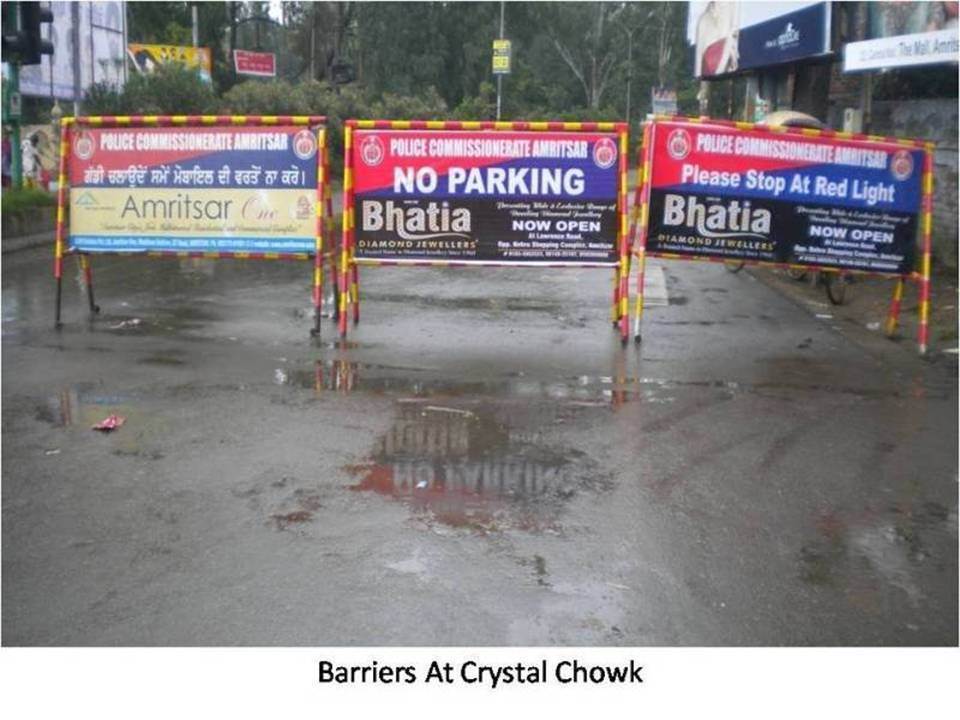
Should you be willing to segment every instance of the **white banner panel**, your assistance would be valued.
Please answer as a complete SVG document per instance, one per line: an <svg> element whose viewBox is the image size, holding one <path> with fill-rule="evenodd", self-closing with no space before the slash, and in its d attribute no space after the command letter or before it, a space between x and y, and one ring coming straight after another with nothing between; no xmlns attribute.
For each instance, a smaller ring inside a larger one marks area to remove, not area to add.
<svg viewBox="0 0 960 720"><path fill-rule="evenodd" d="M938 31L886 37L847 44L844 49L844 72L859 71L884 68L891 68L948 62L956 63L960 54L960 43L958 43L958 30L955 28Z"/></svg>

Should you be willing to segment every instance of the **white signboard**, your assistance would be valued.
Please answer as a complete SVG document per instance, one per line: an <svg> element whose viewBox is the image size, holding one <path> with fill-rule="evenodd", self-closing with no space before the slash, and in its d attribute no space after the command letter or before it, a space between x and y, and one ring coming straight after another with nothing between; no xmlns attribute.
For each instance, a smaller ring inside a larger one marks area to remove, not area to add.
<svg viewBox="0 0 960 720"><path fill-rule="evenodd" d="M75 96L78 85L81 96L94 82L106 82L121 87L125 79L126 24L124 2L52 2L53 23L41 25L43 38L52 41L55 54L42 56L40 64L21 67L20 86L23 95L37 97L55 97L65 100L81 100ZM79 49L73 46L79 35ZM75 20L80 32L75 32Z"/></svg>
<svg viewBox="0 0 960 720"><path fill-rule="evenodd" d="M847 44L844 49L844 72L901 67L948 62L956 63L960 54L960 43L958 43L958 29L954 28L932 32L919 33L880 38Z"/></svg>

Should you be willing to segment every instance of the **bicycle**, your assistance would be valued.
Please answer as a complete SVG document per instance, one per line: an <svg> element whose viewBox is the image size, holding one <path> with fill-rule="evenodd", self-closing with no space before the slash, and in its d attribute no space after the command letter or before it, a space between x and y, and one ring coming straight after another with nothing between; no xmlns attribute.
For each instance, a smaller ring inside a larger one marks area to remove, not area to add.
<svg viewBox="0 0 960 720"><path fill-rule="evenodd" d="M791 279L798 281L804 281L810 274L812 286L823 285L828 299L831 304L837 306L846 303L849 287L854 281L852 274L843 270L831 271L813 271L811 275L807 270L801 269L788 268L786 272Z"/></svg>

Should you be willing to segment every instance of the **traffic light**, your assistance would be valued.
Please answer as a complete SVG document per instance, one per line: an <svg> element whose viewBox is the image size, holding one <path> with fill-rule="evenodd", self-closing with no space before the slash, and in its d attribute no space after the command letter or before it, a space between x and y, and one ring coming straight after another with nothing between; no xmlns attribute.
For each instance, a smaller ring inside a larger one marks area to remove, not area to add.
<svg viewBox="0 0 960 720"><path fill-rule="evenodd" d="M2 59L6 62L14 62L20 65L34 65L40 63L42 55L53 54L54 48L51 42L42 38L40 25L53 22L53 13L45 3L35 2L4 2L5 22L5 30L2 40ZM16 29L15 33L8 34L8 29Z"/></svg>

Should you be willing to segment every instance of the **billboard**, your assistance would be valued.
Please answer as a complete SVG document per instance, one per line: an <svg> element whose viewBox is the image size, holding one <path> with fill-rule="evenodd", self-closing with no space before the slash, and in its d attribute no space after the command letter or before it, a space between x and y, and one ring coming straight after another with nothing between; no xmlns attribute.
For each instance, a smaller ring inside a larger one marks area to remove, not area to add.
<svg viewBox="0 0 960 720"><path fill-rule="evenodd" d="M208 82L212 80L212 68L211 49L203 47L132 43L127 48L129 57L135 68L140 72L146 74L152 72L158 65L170 62L178 62L189 68L195 68L199 70L202 79Z"/></svg>
<svg viewBox="0 0 960 720"><path fill-rule="evenodd" d="M954 2L877 2L868 5L868 39L859 42L849 43L844 47L844 72L913 66L936 63L957 63L960 55L960 44L958 40L958 4Z"/></svg>
<svg viewBox="0 0 960 720"><path fill-rule="evenodd" d="M124 53L126 33L125 2L50 2L53 22L41 24L41 35L55 46L53 55L43 55L40 64L20 67L20 88L23 95L35 97L54 97L67 101L81 100L84 92L94 83L102 82L121 87L125 80L125 64Z"/></svg>
<svg viewBox="0 0 960 720"><path fill-rule="evenodd" d="M71 132L68 161L70 221L67 250L86 253L107 252L180 252L230 254L243 253L287 255L307 255L315 253L317 232L318 172L321 163L317 128L281 124L256 126L138 127L104 127L80 126Z"/></svg>
<svg viewBox="0 0 960 720"><path fill-rule="evenodd" d="M233 50L234 67L237 74L264 77L276 77L276 63L274 53L248 51L244 50Z"/></svg>
<svg viewBox="0 0 960 720"><path fill-rule="evenodd" d="M779 133L758 125L744 129L726 125L673 120L653 122L651 129L651 173L649 191L649 223L645 249L653 255L791 264L904 276L914 271L917 226L923 194L922 181L925 158L924 146L890 140L842 139L830 134L815 136Z"/></svg>
<svg viewBox="0 0 960 720"><path fill-rule="evenodd" d="M830 2L689 2L687 40L695 48L694 75L700 79L789 62L830 52Z"/></svg>
<svg viewBox="0 0 960 720"><path fill-rule="evenodd" d="M556 263L615 265L617 261L618 211L622 151L618 132L356 129L353 138L353 159L355 211L355 252L358 259L403 260L439 260L507 264Z"/></svg>

